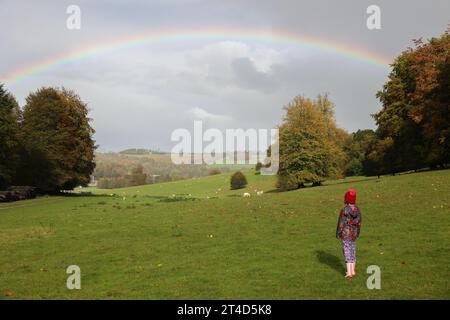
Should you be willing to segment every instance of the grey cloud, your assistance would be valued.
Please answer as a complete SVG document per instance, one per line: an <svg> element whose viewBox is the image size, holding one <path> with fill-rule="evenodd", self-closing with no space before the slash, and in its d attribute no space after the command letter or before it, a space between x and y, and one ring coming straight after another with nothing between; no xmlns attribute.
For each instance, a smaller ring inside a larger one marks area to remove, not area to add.
<svg viewBox="0 0 450 320"><path fill-rule="evenodd" d="M247 88L257 90L263 93L271 93L277 90L279 84L277 80L275 79L271 73L261 72L257 70L253 62L247 57L243 57L234 60L231 65L235 76L234 80L235 80L240 87Z"/></svg>

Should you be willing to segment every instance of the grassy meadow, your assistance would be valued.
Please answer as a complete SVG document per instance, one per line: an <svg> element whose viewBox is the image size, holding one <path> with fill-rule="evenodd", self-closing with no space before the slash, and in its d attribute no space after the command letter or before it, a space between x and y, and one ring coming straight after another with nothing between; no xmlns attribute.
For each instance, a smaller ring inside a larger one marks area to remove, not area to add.
<svg viewBox="0 0 450 320"><path fill-rule="evenodd" d="M328 182L323 186L281 193L274 190L275 178L270 176L258 176L247 170L248 188L234 191L229 190L229 173L195 179L113 190L82 189L92 191L92 196L50 196L12 203L0 204L0 299L450 299L450 169L375 178L358 177ZM351 186L358 191L358 201L363 217L361 236L357 243L357 276L353 279L344 279L344 264L339 241L335 239L335 228L344 193ZM66 267L77 264L81 269L81 290L68 290L66 286ZM368 290L366 286L366 267L377 264L381 269L381 290ZM243 192L251 192L251 198L242 198ZM264 190L263 196L256 196L256 190Z"/></svg>

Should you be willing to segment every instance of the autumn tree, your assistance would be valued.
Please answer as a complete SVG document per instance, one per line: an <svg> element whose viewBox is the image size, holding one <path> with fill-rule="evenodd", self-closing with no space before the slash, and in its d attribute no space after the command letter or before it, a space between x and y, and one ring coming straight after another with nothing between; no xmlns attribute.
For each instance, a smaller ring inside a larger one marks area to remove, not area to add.
<svg viewBox="0 0 450 320"><path fill-rule="evenodd" d="M432 167L443 166L450 163L450 36L448 32L438 38L433 38L425 43L420 39L414 41L415 46L406 50L394 61L388 81L377 94L383 106L381 111L375 114L374 117L378 126L377 133L379 140L373 147L368 160L379 173L394 173L400 171L416 169L426 166Z"/></svg>
<svg viewBox="0 0 450 320"><path fill-rule="evenodd" d="M87 185L95 166L94 159L94 153L95 147L93 137L94 131L90 124L87 105L71 90L53 88L42 88L31 94L26 98L26 104L23 111L23 119L21 129L21 140L23 145L21 157L21 165L18 177L19 183L37 186L41 191L50 192L57 192L61 190L70 190L79 185Z"/></svg>
<svg viewBox="0 0 450 320"><path fill-rule="evenodd" d="M337 128L334 118L334 106L326 95L320 95L314 100L299 96L295 97L284 109L286 113L279 128L279 158L280 164L278 174L277 187L286 190L302 187L306 183L317 185L329 177L337 177L342 175L346 157L343 151L343 146L348 135L344 130Z"/></svg>
<svg viewBox="0 0 450 320"><path fill-rule="evenodd" d="M5 90L3 84L0 84L0 188L3 188L10 184L13 180L15 175L18 157L19 140L18 138L19 130L20 108L14 96Z"/></svg>

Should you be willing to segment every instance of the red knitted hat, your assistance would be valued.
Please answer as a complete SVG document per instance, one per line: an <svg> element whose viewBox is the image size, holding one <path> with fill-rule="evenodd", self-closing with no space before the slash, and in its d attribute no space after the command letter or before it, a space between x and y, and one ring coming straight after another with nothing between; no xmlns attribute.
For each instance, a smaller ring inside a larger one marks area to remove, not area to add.
<svg viewBox="0 0 450 320"><path fill-rule="evenodd" d="M353 189L349 189L345 194L344 199L345 203L349 203L352 204L356 203L356 191Z"/></svg>

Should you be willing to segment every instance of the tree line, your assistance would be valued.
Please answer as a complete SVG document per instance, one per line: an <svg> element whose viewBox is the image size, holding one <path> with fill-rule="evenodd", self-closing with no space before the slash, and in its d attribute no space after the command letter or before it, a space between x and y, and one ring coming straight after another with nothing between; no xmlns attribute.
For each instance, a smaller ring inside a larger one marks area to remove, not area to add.
<svg viewBox="0 0 450 320"><path fill-rule="evenodd" d="M95 167L94 157L95 145L93 138L94 130L91 126L87 105L72 91L61 88L42 88L29 94L26 98L25 106L21 109L14 96L5 90L4 85L0 84L0 189L10 185L27 185L37 187L40 192L54 193L63 190L70 190L77 186L88 184L91 175Z"/></svg>
<svg viewBox="0 0 450 320"><path fill-rule="evenodd" d="M377 126L376 130L360 130L351 134L337 127L334 117L334 107L327 95L319 95L315 100L300 96L296 97L284 107L285 115L279 127L279 136L280 164L277 183L280 189L293 189L302 187L306 184L319 185L326 179L354 175L380 175L427 168L444 168L450 164L450 37L448 29L441 37L433 38L428 41L414 40L414 47L409 48L394 60L387 82L376 95L382 105L382 109L373 116Z"/></svg>

